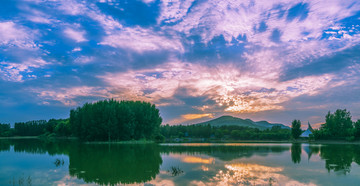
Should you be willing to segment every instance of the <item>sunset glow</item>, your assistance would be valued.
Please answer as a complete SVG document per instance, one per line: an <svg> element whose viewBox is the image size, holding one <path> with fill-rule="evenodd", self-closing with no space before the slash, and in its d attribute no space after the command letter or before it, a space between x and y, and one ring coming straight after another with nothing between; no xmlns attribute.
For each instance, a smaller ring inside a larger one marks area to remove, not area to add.
<svg viewBox="0 0 360 186"><path fill-rule="evenodd" d="M68 117L69 110L88 102L111 98L122 100L139 100L152 102L159 108L164 124L196 123L225 115L230 115L257 121L264 120L289 125L295 117L307 123L323 123L325 114L338 108L350 110L354 120L360 119L360 4L357 0L341 1L300 1L282 0L278 1L198 0L174 1L165 0L109 1L105 0L81 1L76 0L54 1L32 1L23 0L2 2L0 25L0 106L2 122L9 122Z"/></svg>
<svg viewBox="0 0 360 186"><path fill-rule="evenodd" d="M281 167L271 167L255 164L249 164L237 163L235 164L231 164L225 165L226 171L219 171L219 172L214 179L219 185L310 185L316 185L311 183L302 183L295 180L292 180L282 174L282 172L285 169Z"/></svg>

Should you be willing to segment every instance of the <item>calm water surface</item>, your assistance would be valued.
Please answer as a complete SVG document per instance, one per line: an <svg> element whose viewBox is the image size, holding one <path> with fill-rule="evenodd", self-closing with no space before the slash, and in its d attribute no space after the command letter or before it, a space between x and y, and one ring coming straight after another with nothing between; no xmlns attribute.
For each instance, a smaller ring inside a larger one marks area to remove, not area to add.
<svg viewBox="0 0 360 186"><path fill-rule="evenodd" d="M360 185L360 145L327 145L291 144L263 144L259 143L225 144L177 144L147 145L120 145L116 144L108 145L83 144L72 141L48 142L43 142L36 140L0 140L0 185L124 185L128 184L139 185Z"/></svg>

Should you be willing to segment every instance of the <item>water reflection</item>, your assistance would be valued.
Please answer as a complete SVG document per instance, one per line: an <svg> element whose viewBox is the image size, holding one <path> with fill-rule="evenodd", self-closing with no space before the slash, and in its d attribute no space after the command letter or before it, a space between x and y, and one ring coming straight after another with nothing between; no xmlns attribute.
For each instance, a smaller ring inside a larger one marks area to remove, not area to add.
<svg viewBox="0 0 360 186"><path fill-rule="evenodd" d="M301 143L293 143L291 147L291 157L294 164L300 163L301 161L301 154L302 150L301 147Z"/></svg>
<svg viewBox="0 0 360 186"><path fill-rule="evenodd" d="M256 164L250 164L239 163L235 164L228 164L224 167L228 170L223 171L219 171L219 172L214 179L215 182L220 185L271 185L277 182L280 176L280 172L283 171L283 167L272 167L264 166Z"/></svg>
<svg viewBox="0 0 360 186"><path fill-rule="evenodd" d="M61 159L57 159L54 161L54 165L57 167L63 166L65 162L64 161L63 159L59 160Z"/></svg>
<svg viewBox="0 0 360 186"><path fill-rule="evenodd" d="M119 184L141 183L152 180L159 172L162 159L160 155L159 148L155 145L80 145L75 149L71 150L69 156L70 161L69 170L71 176L75 176L78 178L83 180L88 183L94 182L98 184L108 184L112 185Z"/></svg>
<svg viewBox="0 0 360 186"><path fill-rule="evenodd" d="M211 164L215 163L215 159L213 158L206 158L191 156L187 156L183 158L182 161L186 163L198 163L207 164Z"/></svg>
<svg viewBox="0 0 360 186"><path fill-rule="evenodd" d="M100 145L82 144L74 142L64 141L54 142L35 140L0 140L0 151L9 151L11 146L13 146L14 152L19 153L25 152L31 154L42 154L57 155L61 154L69 156L69 166L68 168L70 176L83 180L87 183L94 183L104 185L129 184L132 183L143 183L154 179L159 172L162 161L160 154L159 148L156 144L150 145ZM56 159L50 163L56 167L64 166L64 159Z"/></svg>
<svg viewBox="0 0 360 186"><path fill-rule="evenodd" d="M307 155L308 156L308 160L310 160L310 158L311 158L313 154L317 154L318 156L320 149L320 145L314 145L304 144L302 145L303 149Z"/></svg>
<svg viewBox="0 0 360 186"><path fill-rule="evenodd" d="M294 164L297 164L301 162L302 146L304 151L308 156L308 161L313 154L319 154L320 158L325 161L325 167L329 172L333 171L338 174L346 175L346 174L350 173L351 169L351 164L354 162L360 165L360 151L359 146L353 145L346 145L342 144L336 145L307 145L309 144L302 145L299 143L293 143L291 147L291 157Z"/></svg>
<svg viewBox="0 0 360 186"><path fill-rule="evenodd" d="M63 154L68 155L70 149L74 148L78 143L74 141L70 140L52 141L43 141L36 139L17 139L15 140L8 139L4 140L0 140L0 150L1 152L1 147L5 147L8 152L10 150L10 146L14 146L14 152L19 153L26 152L24 153L33 154L43 154L56 155Z"/></svg>
<svg viewBox="0 0 360 186"><path fill-rule="evenodd" d="M360 151L359 147L354 148L353 146L345 145L328 145L324 146L321 146L320 151L320 156L324 161L325 159L325 166L328 171L333 171L337 173L338 174L346 175L346 174L350 173L351 167L352 162L356 162L359 166L360 164Z"/></svg>
<svg viewBox="0 0 360 186"><path fill-rule="evenodd" d="M0 140L0 152L37 155L52 156L55 157L44 161L49 161L50 171L66 171L66 179L72 179L81 180L85 183L107 185L148 183L152 184L167 183L175 183L181 185L197 184L214 185L280 185L284 183L301 184L314 184L310 181L318 179L324 181L330 176L329 172L335 172L334 176L341 175L349 176L353 175L351 184L360 182L360 151L359 145L313 145L297 143L291 144L277 144L205 145L197 146L193 144L189 146L185 145L96 145L77 143L73 141L45 142L37 140ZM34 186L39 178L32 174ZM317 171L316 176L312 171ZM0 185L2 180L0 175ZM313 176L312 178L301 180ZM315 184L324 184L320 182Z"/></svg>
<svg viewBox="0 0 360 186"><path fill-rule="evenodd" d="M201 154L208 155L221 160L225 161L229 161L240 158L245 157L251 157L255 155L263 156L267 156L269 153L280 154L284 152L289 150L289 145L274 145L260 144L256 145L252 144L244 145L233 145L235 144L229 145L211 145L198 144L201 146L196 146L196 144L178 144L173 146L169 145L160 145L161 152L167 154L171 153L182 154L192 155Z"/></svg>
<svg viewBox="0 0 360 186"><path fill-rule="evenodd" d="M170 172L172 176L177 176L183 173L185 171L182 170L178 167L173 166L170 168L171 169L167 171Z"/></svg>
<svg viewBox="0 0 360 186"><path fill-rule="evenodd" d="M3 151L10 151L10 143L6 140L0 140L0 152Z"/></svg>
<svg viewBox="0 0 360 186"><path fill-rule="evenodd" d="M346 174L350 173L351 169L351 164L354 162L360 165L360 151L359 146L355 145L337 144L327 145L301 145L301 143L293 143L291 147L291 157L294 164L300 163L301 161L302 146L304 151L308 156L309 160L313 154L319 154L321 159L325 160L325 167L329 172L333 171L338 174L346 175Z"/></svg>

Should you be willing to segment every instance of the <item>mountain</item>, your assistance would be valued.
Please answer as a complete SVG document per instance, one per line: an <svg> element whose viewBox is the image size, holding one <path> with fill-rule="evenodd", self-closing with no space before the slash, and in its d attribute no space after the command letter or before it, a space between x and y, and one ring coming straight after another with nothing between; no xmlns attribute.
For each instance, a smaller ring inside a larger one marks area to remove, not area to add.
<svg viewBox="0 0 360 186"><path fill-rule="evenodd" d="M256 122L251 120L252 119L243 119L231 116L221 116L221 117L208 121L200 123L194 124L197 125L205 125L209 124L212 126L216 126L231 125L247 127L257 128L261 130L270 129L274 126L279 126L282 128L286 129L290 129L291 128L282 124L276 123L270 123L266 121L260 121Z"/></svg>

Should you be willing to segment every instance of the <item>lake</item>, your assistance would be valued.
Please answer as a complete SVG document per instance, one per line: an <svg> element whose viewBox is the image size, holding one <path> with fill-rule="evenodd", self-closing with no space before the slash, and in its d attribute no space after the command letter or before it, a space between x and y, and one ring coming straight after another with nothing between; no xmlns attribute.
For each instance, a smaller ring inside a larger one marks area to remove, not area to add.
<svg viewBox="0 0 360 186"><path fill-rule="evenodd" d="M360 146L348 144L335 145L325 144L321 145L317 144L245 143L213 144L131 144L84 144L73 141L44 142L34 139L24 140L0 140L0 185L121 185L125 184L146 185L360 185Z"/></svg>

